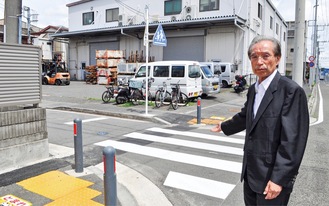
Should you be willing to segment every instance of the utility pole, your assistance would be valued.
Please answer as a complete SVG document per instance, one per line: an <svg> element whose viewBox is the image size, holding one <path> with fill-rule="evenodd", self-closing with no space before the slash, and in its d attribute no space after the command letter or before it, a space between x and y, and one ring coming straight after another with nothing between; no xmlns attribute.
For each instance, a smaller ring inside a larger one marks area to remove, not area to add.
<svg viewBox="0 0 329 206"><path fill-rule="evenodd" d="M7 44L8 43L16 43L16 44L21 41L21 36L19 32L19 18L21 18L22 4L22 0L7 0L5 1L4 20L4 38Z"/></svg>
<svg viewBox="0 0 329 206"><path fill-rule="evenodd" d="M310 85L317 82L318 70L319 58L317 50L318 46L317 39L317 29L318 31L317 24L317 12L318 0L316 0L315 9L314 25L313 40L313 55L315 58L316 63L312 70L311 68L310 75Z"/></svg>
<svg viewBox="0 0 329 206"><path fill-rule="evenodd" d="M30 32L31 28L31 18L30 20L31 16L30 11L30 7L25 6L23 7L25 12L26 10L27 12L27 18L26 16L27 22L27 28L28 40L28 44L31 44L31 30Z"/></svg>
<svg viewBox="0 0 329 206"><path fill-rule="evenodd" d="M305 56L304 58L305 44L305 0L298 0L296 1L295 22L295 36L294 51L293 68L293 74L292 76L294 81L298 83L301 86L303 86L303 76L304 64Z"/></svg>
<svg viewBox="0 0 329 206"><path fill-rule="evenodd" d="M149 97L148 88L149 87L148 82L148 69L149 47L149 9L147 4L145 7L145 17L146 23L144 37L144 44L146 48L146 64L145 81L145 91L146 89L145 95L146 93L145 100L145 115L148 115L148 101Z"/></svg>

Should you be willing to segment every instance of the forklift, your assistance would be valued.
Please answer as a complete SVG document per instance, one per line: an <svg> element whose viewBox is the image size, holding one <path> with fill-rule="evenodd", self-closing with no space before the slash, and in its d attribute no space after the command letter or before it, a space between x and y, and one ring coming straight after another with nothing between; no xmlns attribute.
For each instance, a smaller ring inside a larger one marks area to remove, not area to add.
<svg viewBox="0 0 329 206"><path fill-rule="evenodd" d="M48 85L70 85L70 75L66 67L65 63L62 59L60 54L55 54L53 60L51 61L43 61L42 66L42 84Z"/></svg>

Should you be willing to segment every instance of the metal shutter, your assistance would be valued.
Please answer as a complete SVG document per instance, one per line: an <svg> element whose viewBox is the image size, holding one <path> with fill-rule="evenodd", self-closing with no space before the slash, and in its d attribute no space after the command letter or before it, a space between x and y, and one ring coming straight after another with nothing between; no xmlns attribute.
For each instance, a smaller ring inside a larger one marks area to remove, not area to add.
<svg viewBox="0 0 329 206"><path fill-rule="evenodd" d="M14 106L28 104L37 104L41 102L41 55L40 48L35 46L26 45L4 44L0 43L0 107L7 106Z"/></svg>

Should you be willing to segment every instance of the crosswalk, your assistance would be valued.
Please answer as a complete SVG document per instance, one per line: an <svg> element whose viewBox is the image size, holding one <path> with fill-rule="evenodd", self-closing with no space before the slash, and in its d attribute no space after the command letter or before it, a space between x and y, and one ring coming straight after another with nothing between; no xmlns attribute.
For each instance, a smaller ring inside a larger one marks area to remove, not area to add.
<svg viewBox="0 0 329 206"><path fill-rule="evenodd" d="M187 171L182 172L181 168L178 172L174 166L170 169L162 185L169 187L200 194L225 200L235 187L234 183L238 182L241 171L244 139L243 134L231 137L227 137L223 134L207 134L204 132L181 131L176 129L153 127L140 132L132 132L123 136L131 140L129 142L125 141L107 140L94 144L102 147L111 146L118 150L130 153L142 155L162 160L175 162L175 164L180 163L200 168L205 168L233 174L236 179L228 182L225 176L221 179L211 179L201 176L192 175ZM138 141L145 141L165 145L167 147L156 147L149 144L143 145L137 144ZM183 147L194 151L193 154L184 152L184 150L176 149ZM206 155L208 154L216 154L214 155Z"/></svg>

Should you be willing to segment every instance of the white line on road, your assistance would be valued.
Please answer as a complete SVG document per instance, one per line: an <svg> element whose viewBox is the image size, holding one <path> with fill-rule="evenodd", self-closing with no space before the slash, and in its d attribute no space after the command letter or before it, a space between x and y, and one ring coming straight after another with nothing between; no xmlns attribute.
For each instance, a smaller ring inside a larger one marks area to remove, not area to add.
<svg viewBox="0 0 329 206"><path fill-rule="evenodd" d="M242 139L232 138L215 135L202 134L194 132L180 131L167 129L157 128L156 127L147 129L148 130L156 132L171 134L177 135L181 135L193 137L203 139L214 140L224 142L234 143L239 144L244 144L244 139Z"/></svg>
<svg viewBox="0 0 329 206"><path fill-rule="evenodd" d="M319 105L318 118L316 122L310 124L310 126L316 125L323 122L323 99L320 87L320 85L318 85L319 96L320 100L319 101Z"/></svg>
<svg viewBox="0 0 329 206"><path fill-rule="evenodd" d="M82 123L90 122L94 121L98 121L102 120L109 119L109 117L97 117L99 118L95 118L82 120ZM72 121L70 122L66 122L63 124L72 125L73 125L74 122Z"/></svg>
<svg viewBox="0 0 329 206"><path fill-rule="evenodd" d="M189 141L166 137L161 137L153 135L137 133L138 132L134 132L124 135L124 136L136 139L140 139L150 141L158 142L167 144L176 145L187 147L212 151L223 153L238 155L243 155L243 150L240 148L225 146L199 142Z"/></svg>
<svg viewBox="0 0 329 206"><path fill-rule="evenodd" d="M175 172L171 171L170 171L164 183L165 187L166 186L172 187L184 190L201 194L205 195L222 199L226 199L233 189L234 189L235 185L207 179L193 176Z"/></svg>
<svg viewBox="0 0 329 206"><path fill-rule="evenodd" d="M144 155L167 160L183 163L194 165L226 171L237 173L241 173L242 163L212 158L195 155L187 154L161 149L142 146L129 143L113 141L114 140L107 140L94 144L96 145L105 147L110 145L116 149L133 153L137 154Z"/></svg>

